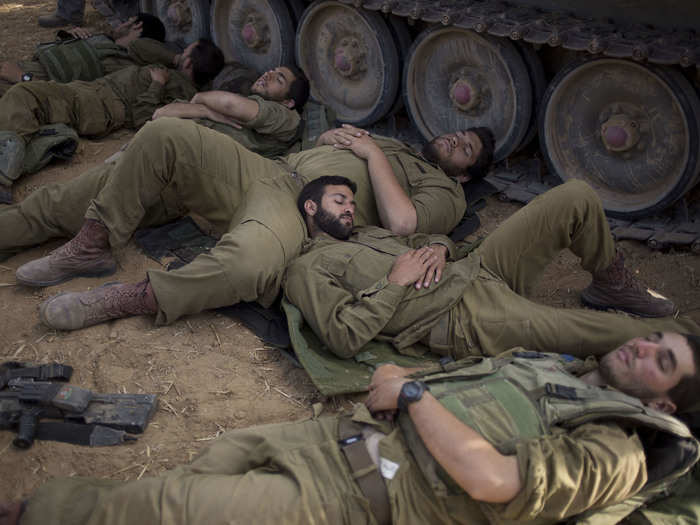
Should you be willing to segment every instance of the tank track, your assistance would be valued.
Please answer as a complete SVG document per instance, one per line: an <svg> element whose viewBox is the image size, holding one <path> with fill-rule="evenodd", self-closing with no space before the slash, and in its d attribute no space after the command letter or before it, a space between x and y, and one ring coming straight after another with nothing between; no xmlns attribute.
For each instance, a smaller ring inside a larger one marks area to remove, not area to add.
<svg viewBox="0 0 700 525"><path fill-rule="evenodd" d="M421 21L468 29L498 37L504 37L539 45L545 45L617 58L626 58L663 65L700 66L700 39L694 31L670 31L637 24L622 25L610 21L582 18L571 14L559 12L545 12L529 6L514 6L495 0L339 0L344 3L359 8L391 14L413 21Z"/></svg>
<svg viewBox="0 0 700 525"><path fill-rule="evenodd" d="M617 240L628 239L646 243L653 250L688 249L696 254L700 254L700 198L694 202L686 196L662 214L635 220L624 220L608 218L611 232ZM556 178L545 173L539 158L525 159L511 166L502 164L494 169L485 179L498 189L498 200L526 203L560 183Z"/></svg>

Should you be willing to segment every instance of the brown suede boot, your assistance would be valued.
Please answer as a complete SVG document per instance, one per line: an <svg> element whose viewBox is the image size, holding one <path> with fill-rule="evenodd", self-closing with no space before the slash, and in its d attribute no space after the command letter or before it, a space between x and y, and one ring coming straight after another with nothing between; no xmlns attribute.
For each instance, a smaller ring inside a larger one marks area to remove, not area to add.
<svg viewBox="0 0 700 525"><path fill-rule="evenodd" d="M86 219L82 227L75 237L46 256L27 263L18 268L16 272L16 279L18 283L28 286L37 287L52 286L77 277L94 277L110 275L116 271L116 263L110 249L108 229L98 220Z"/></svg>
<svg viewBox="0 0 700 525"><path fill-rule="evenodd" d="M75 330L114 319L136 315L153 314L157 313L157 302L149 281L147 279L136 284L108 283L89 291L78 293L62 293L48 299L41 304L39 313L42 323L52 328L63 330Z"/></svg>
<svg viewBox="0 0 700 525"><path fill-rule="evenodd" d="M672 315L675 311L675 306L673 302L658 293L651 290L642 283L625 268L623 254L617 250L614 260L607 268L593 275L593 281L581 294L582 302L587 306L597 309L605 309L612 308L645 317L663 317Z"/></svg>

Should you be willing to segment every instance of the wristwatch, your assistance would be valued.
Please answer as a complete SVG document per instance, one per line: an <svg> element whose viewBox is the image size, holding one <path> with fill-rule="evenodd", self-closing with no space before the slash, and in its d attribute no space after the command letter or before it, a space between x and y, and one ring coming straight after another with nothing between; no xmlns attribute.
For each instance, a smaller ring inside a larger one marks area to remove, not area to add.
<svg viewBox="0 0 700 525"><path fill-rule="evenodd" d="M32 80L33 76L33 74L31 73L23 73L21 77L22 82L27 82Z"/></svg>
<svg viewBox="0 0 700 525"><path fill-rule="evenodd" d="M429 392L429 387L424 383L420 381L410 381L403 384L397 402L398 409L401 411L407 411L408 405L421 400L423 394L427 389Z"/></svg>

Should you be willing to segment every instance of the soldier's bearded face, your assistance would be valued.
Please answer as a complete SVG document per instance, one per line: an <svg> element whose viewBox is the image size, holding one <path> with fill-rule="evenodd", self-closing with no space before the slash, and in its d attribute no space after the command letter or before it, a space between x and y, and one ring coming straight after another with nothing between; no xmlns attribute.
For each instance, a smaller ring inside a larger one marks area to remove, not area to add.
<svg viewBox="0 0 700 525"><path fill-rule="evenodd" d="M347 240L352 232L353 224L353 217L344 212L341 216L337 216L322 207L320 207L314 216L313 219L317 227L321 230L327 233L333 237L340 240Z"/></svg>
<svg viewBox="0 0 700 525"><path fill-rule="evenodd" d="M354 195L350 188L340 185L330 185L326 186L320 203L317 203L317 210L313 218L313 222L317 228L340 240L346 240L351 234L354 223L354 216L355 206Z"/></svg>
<svg viewBox="0 0 700 525"><path fill-rule="evenodd" d="M478 135L472 131L457 131L459 132L439 136L430 141L423 149L423 155L429 160L438 164L448 176L458 178L465 177L461 182L465 182L468 178L467 170L476 163L483 148L483 145Z"/></svg>
<svg viewBox="0 0 700 525"><path fill-rule="evenodd" d="M645 337L638 337L627 342L601 358L599 366L599 372L607 384L644 401L665 395L679 383L683 377L695 374L696 370L693 353L686 339L680 334L669 332L657 332Z"/></svg>

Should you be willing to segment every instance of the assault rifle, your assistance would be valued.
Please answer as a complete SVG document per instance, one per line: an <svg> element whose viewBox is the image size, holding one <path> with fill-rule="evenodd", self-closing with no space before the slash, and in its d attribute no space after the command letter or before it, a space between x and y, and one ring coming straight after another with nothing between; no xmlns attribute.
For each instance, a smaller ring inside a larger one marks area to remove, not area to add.
<svg viewBox="0 0 700 525"><path fill-rule="evenodd" d="M35 439L46 439L90 446L114 445L137 439L129 433L143 433L157 406L157 396L152 394L95 394L88 390L65 383L70 377L72 369L63 365L44 365L33 367L18 363L5 363L0 368L0 389L0 430L17 429L17 437L12 441L15 446L25 449L30 447ZM35 380L42 379L56 379L61 382Z"/></svg>

